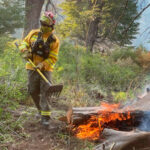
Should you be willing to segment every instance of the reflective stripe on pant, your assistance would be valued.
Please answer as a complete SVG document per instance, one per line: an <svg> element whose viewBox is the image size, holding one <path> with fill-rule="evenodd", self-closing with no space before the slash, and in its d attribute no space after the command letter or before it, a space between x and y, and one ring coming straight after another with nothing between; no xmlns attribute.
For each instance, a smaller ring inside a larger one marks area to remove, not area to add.
<svg viewBox="0 0 150 150"><path fill-rule="evenodd" d="M50 116L51 114L51 112L49 111L41 111L41 115L44 116Z"/></svg>
<svg viewBox="0 0 150 150"><path fill-rule="evenodd" d="M50 111L46 95L46 91L48 90L49 86L41 77L37 72L32 70L28 70L28 91L30 94L38 110L41 111L41 115L43 114L45 116L50 116ZM42 72L49 81L51 82L51 72L49 71L46 71Z"/></svg>

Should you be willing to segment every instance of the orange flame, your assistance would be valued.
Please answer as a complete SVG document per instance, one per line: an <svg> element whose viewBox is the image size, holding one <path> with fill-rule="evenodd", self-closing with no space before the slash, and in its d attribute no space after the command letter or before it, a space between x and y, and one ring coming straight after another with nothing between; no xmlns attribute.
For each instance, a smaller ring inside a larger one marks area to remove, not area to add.
<svg viewBox="0 0 150 150"><path fill-rule="evenodd" d="M88 120L86 124L82 125L78 125L80 126L74 128L73 131L78 138L83 139L96 140L100 138L100 134L101 134L105 127L105 124L107 124L114 121L119 120L119 121L126 120L130 119L131 118L130 113L128 110L125 115L122 111L120 108L119 110L120 104L113 104L103 103L101 104L102 110L98 112L98 115L94 116L94 115ZM113 129L117 129L117 127L112 127Z"/></svg>

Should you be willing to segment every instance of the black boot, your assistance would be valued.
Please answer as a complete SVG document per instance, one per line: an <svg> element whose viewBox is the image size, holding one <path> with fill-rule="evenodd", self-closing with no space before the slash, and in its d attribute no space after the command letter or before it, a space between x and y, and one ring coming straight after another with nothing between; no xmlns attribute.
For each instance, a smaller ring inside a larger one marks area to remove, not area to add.
<svg viewBox="0 0 150 150"><path fill-rule="evenodd" d="M49 118L49 116L42 116L41 119L41 124L46 127L50 126L49 125L50 116Z"/></svg>

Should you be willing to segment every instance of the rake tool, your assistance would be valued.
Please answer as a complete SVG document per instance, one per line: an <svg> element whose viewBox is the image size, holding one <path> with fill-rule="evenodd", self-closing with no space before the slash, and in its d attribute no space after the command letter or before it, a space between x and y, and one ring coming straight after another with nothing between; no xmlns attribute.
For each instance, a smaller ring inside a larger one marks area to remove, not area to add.
<svg viewBox="0 0 150 150"><path fill-rule="evenodd" d="M63 84L52 85L43 74L40 70L40 69L37 68L36 70L39 74L49 86L49 88L46 92L46 95L49 97L53 97L51 96L55 97L59 97L60 94L63 88ZM33 63L31 59L28 59L28 60L32 65L35 69L36 67L34 63Z"/></svg>

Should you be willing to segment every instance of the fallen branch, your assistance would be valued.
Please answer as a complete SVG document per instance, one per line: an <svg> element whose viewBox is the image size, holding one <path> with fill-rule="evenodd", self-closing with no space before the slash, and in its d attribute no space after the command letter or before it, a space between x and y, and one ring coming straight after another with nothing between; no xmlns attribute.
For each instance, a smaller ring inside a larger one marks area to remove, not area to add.
<svg viewBox="0 0 150 150"><path fill-rule="evenodd" d="M113 149L115 145L115 143L113 143L110 149L110 150L114 150Z"/></svg>

